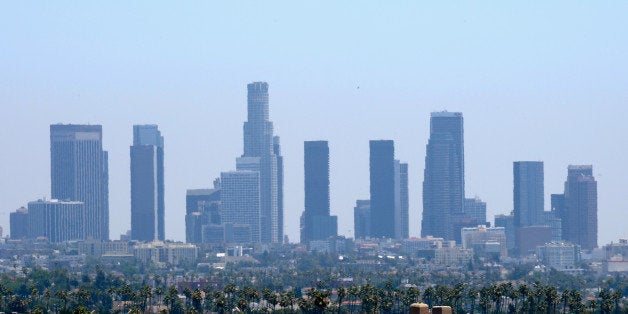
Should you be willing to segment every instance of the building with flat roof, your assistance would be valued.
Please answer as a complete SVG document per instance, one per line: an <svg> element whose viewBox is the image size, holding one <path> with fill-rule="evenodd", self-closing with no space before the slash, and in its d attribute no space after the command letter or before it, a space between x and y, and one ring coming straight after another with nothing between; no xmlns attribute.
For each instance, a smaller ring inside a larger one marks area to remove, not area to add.
<svg viewBox="0 0 628 314"><path fill-rule="evenodd" d="M85 208L83 202L73 201L61 201L52 199L47 201L41 200L28 202L28 238L35 239L42 237L53 243L64 242L74 240L85 240L87 234L84 221L85 217Z"/></svg>
<svg viewBox="0 0 628 314"><path fill-rule="evenodd" d="M261 231L262 225L261 208L260 173L256 171L241 171L221 172L221 222L233 224L249 225L251 234L251 242L255 243L262 242L262 236Z"/></svg>

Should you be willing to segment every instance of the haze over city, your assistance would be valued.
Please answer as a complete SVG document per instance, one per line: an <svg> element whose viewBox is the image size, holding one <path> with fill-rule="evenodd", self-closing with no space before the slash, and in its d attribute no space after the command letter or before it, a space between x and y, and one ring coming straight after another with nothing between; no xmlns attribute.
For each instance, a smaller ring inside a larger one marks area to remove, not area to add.
<svg viewBox="0 0 628 314"><path fill-rule="evenodd" d="M242 155L242 124L246 119L246 84L255 81L269 82L270 116L281 139L285 175L284 192L285 232L293 243L299 240L299 217L303 210L303 140L329 140L331 193L331 213L338 216L339 235L353 236L353 209L356 200L369 198L369 140L388 139L395 140L395 158L409 163L410 236L420 236L424 160L431 112L444 110L464 113L466 196L477 196L487 203L489 222L495 214L508 214L513 208L513 161L530 160L545 162L545 209L549 209L549 194L562 193L569 164L591 164L598 184L599 245L628 236L628 224L622 215L628 209L624 198L628 175L624 162L628 92L628 44L624 39L628 23L624 17L628 4L603 2L591 7L566 1L533 5L493 4L489 5L396 3L265 3L249 2L222 4L197 3L172 7L162 3L99 4L62 2L40 5L21 3L3 4L0 13L0 146L4 148L0 158L0 224L8 234L9 212L37 198L50 197L50 125L55 123L102 124L104 149L109 152L110 238L116 239L130 228L129 146L133 144L133 124L157 124L165 140L165 181L166 239L185 240L185 189L208 188L221 171L235 170L235 158Z"/></svg>

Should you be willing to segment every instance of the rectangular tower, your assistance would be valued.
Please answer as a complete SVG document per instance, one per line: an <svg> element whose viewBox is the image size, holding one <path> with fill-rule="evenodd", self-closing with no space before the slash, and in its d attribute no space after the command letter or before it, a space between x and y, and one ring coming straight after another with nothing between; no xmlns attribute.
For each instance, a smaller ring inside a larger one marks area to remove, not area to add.
<svg viewBox="0 0 628 314"><path fill-rule="evenodd" d="M84 221L84 206L83 202L71 201L60 201L56 200L44 201L41 200L28 203L28 238L33 239L40 237L46 237L51 243L56 243L74 240L86 240L86 233Z"/></svg>
<svg viewBox="0 0 628 314"><path fill-rule="evenodd" d="M461 230L454 230L452 222L452 215L462 213L464 209L465 188L464 177L464 142L463 119L462 112L432 112L430 120L430 136L426 149L425 165L423 187L423 212L421 232L422 237L430 235L452 241Z"/></svg>
<svg viewBox="0 0 628 314"><path fill-rule="evenodd" d="M133 125L133 144L130 148L131 170L131 239L149 242L156 240L165 241L165 235L164 216L165 212L164 199L164 140L157 125Z"/></svg>
<svg viewBox="0 0 628 314"><path fill-rule="evenodd" d="M542 217L544 209L544 169L543 162L539 161L519 161L513 163L513 199L515 227L525 227L542 223Z"/></svg>
<svg viewBox="0 0 628 314"><path fill-rule="evenodd" d="M568 175L564 190L565 208L561 218L562 222L563 236L564 240L580 245L585 250L590 250L597 247L597 235L598 231L597 220L597 183L593 175L591 165L570 165L568 168Z"/></svg>
<svg viewBox="0 0 628 314"><path fill-rule="evenodd" d="M51 176L51 198L67 201L79 201L84 203L84 218L86 237L102 240L109 240L108 201L108 177L107 154L102 148L102 125L68 125L56 124L50 126Z"/></svg>
<svg viewBox="0 0 628 314"><path fill-rule="evenodd" d="M402 163L398 160L395 160L394 166L395 176L395 211L394 215L395 223L395 239L405 239L409 238L409 201L408 178L408 163Z"/></svg>
<svg viewBox="0 0 628 314"><path fill-rule="evenodd" d="M263 242L262 237L261 197L260 184L260 173L256 171L252 171L240 170L242 171L221 172L221 220L222 224L231 224L246 225L250 227L251 241L254 243Z"/></svg>
<svg viewBox="0 0 628 314"><path fill-rule="evenodd" d="M395 238L395 189L394 144L393 140L372 140L370 143L370 179L371 223L371 236L378 238Z"/></svg>
<svg viewBox="0 0 628 314"><path fill-rule="evenodd" d="M329 149L327 141L304 141L304 181L305 203L304 220L301 240L306 243L312 240L324 240L330 237L337 235L337 222L336 217L330 216L330 208Z"/></svg>

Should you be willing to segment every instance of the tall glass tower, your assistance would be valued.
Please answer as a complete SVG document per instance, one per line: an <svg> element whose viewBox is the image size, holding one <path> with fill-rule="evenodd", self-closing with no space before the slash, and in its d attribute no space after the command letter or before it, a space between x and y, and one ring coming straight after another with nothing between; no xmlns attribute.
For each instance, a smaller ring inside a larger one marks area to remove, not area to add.
<svg viewBox="0 0 628 314"><path fill-rule="evenodd" d="M514 181L513 190L513 199L515 227L525 227L542 223L542 217L544 209L544 171L543 162L527 161L519 161L513 163L513 177Z"/></svg>
<svg viewBox="0 0 628 314"><path fill-rule="evenodd" d="M237 161L237 170L259 171L260 177L261 228L261 243L281 243L283 239L283 214L282 201L279 197L283 195L279 190L283 188L283 159L275 153L280 152L279 139L273 136L273 124L269 119L269 107L268 84L264 82L254 82L247 85L247 106L248 118L243 127L244 135L244 154Z"/></svg>
<svg viewBox="0 0 628 314"><path fill-rule="evenodd" d="M452 241L460 230L454 230L451 214L463 213L464 207L465 190L464 177L464 142L463 119L462 112L432 112L430 122L430 137L426 149L425 165L423 187L423 212L421 236L431 235Z"/></svg>
<svg viewBox="0 0 628 314"><path fill-rule="evenodd" d="M102 125L68 125L56 124L50 126L51 176L51 198L66 201L78 201L84 203L85 236L100 240L109 240L108 180L108 170L107 153L102 148Z"/></svg>
<svg viewBox="0 0 628 314"><path fill-rule="evenodd" d="M301 231L301 236L302 242L306 243L312 240L324 240L331 236L337 236L337 216L330 216L330 198L329 157L329 147L327 141L304 141L304 178L305 206L303 228Z"/></svg>
<svg viewBox="0 0 628 314"><path fill-rule="evenodd" d="M371 236L378 238L395 238L395 173L394 142L391 140L373 140L369 142L370 148L370 174L371 218Z"/></svg>
<svg viewBox="0 0 628 314"><path fill-rule="evenodd" d="M165 240L164 216L165 212L164 199L164 140L157 125L134 125L133 130L133 144L130 148L131 168L131 239L145 241Z"/></svg>
<svg viewBox="0 0 628 314"><path fill-rule="evenodd" d="M598 232L597 213L597 182L594 178L591 165L570 165L568 168L568 175L564 192L565 207L561 217L562 221L563 235L563 239L579 245L586 250L590 250L597 247L597 236Z"/></svg>

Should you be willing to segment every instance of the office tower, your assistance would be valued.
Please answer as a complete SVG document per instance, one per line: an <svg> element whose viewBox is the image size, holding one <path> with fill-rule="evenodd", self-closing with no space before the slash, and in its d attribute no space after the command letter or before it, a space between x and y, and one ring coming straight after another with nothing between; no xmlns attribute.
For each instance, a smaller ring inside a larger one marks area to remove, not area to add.
<svg viewBox="0 0 628 314"><path fill-rule="evenodd" d="M516 233L514 223L514 217L511 213L510 215L505 215L496 215L494 221L495 227L504 227L506 236L506 245L509 252L513 252L516 246Z"/></svg>
<svg viewBox="0 0 628 314"><path fill-rule="evenodd" d="M250 229L250 242L256 243L263 242L262 237L262 216L260 182L260 173L256 171L239 170L241 171L221 172L221 224L227 223L243 225L248 225Z"/></svg>
<svg viewBox="0 0 628 314"><path fill-rule="evenodd" d="M220 185L220 181L218 178L214 183L214 189L191 189L187 190L186 195L186 243L203 243L202 231L204 226L212 224L218 225L221 224L220 207L221 194Z"/></svg>
<svg viewBox="0 0 628 314"><path fill-rule="evenodd" d="M284 210L283 187L284 177L283 160L283 156L281 155L280 136L274 136L273 141L273 151L277 158L277 193L278 201L277 199L278 209L278 238L283 241L284 237L284 228L283 224L284 218ZM285 240L284 243L288 243Z"/></svg>
<svg viewBox="0 0 628 314"><path fill-rule="evenodd" d="M371 237L378 238L395 238L395 194L394 143L392 140L372 140L370 143L370 179L371 223Z"/></svg>
<svg viewBox="0 0 628 314"><path fill-rule="evenodd" d="M514 180L513 193L513 197L515 224L516 227L522 227L540 224L544 209L544 171L543 162L525 161L513 162L513 176Z"/></svg>
<svg viewBox="0 0 628 314"><path fill-rule="evenodd" d="M61 201L55 200L45 201L40 200L28 203L28 238L33 239L40 237L44 237L54 243L63 242L73 240L82 240L86 239L85 235L86 233L84 221L84 203L76 201Z"/></svg>
<svg viewBox="0 0 628 314"><path fill-rule="evenodd" d="M363 239L371 237L371 213L370 200L357 200L354 209L354 235L355 239Z"/></svg>
<svg viewBox="0 0 628 314"><path fill-rule="evenodd" d="M585 250L590 250L597 247L597 183L593 175L591 165L570 165L568 168L568 175L565 184L564 194L565 206L562 218L563 235L564 240L580 245Z"/></svg>
<svg viewBox="0 0 628 314"><path fill-rule="evenodd" d="M451 241L460 230L454 230L452 223L452 215L463 212L465 192L464 185L464 142L463 119L462 113L445 112L432 112L430 120L430 136L426 149L425 165L423 187L423 213L421 235L424 237L430 235Z"/></svg>
<svg viewBox="0 0 628 314"><path fill-rule="evenodd" d="M102 125L67 125L57 124L50 126L51 174L51 198L67 201L79 201L84 203L84 209L85 237L103 240L109 240L108 181L108 163L107 152L102 150Z"/></svg>
<svg viewBox="0 0 628 314"><path fill-rule="evenodd" d="M464 207L464 211L465 215L472 219L476 225L483 225L487 223L486 214L486 202L482 201L480 198L476 197L477 198L465 198Z"/></svg>
<svg viewBox="0 0 628 314"><path fill-rule="evenodd" d="M329 149L327 141L304 141L304 177L305 207L303 218L304 219L301 240L305 243L314 240L324 240L330 237L337 235L337 216L330 216L330 208Z"/></svg>
<svg viewBox="0 0 628 314"><path fill-rule="evenodd" d="M130 148L131 196L131 239L149 242L156 240L165 241L164 214L164 140L156 125L133 125L133 144Z"/></svg>
<svg viewBox="0 0 628 314"><path fill-rule="evenodd" d="M408 163L402 163L398 160L394 160L394 164L395 200L395 210L394 215L395 221L394 220L395 239L405 239L409 238L409 202L408 179Z"/></svg>
<svg viewBox="0 0 628 314"><path fill-rule="evenodd" d="M28 211L26 207L22 207L13 212L10 213L10 238L13 240L20 239L24 239L28 237Z"/></svg>
<svg viewBox="0 0 628 314"><path fill-rule="evenodd" d="M283 182L283 173L279 176L280 166L278 160L279 156L275 154L275 144L279 152L279 141L275 142L273 134L273 124L269 119L268 83L264 82L255 82L247 85L247 109L248 117L243 126L244 136L244 153L237 161L237 170L251 170L259 172L261 212L261 242L268 243L282 243L283 228L283 219L280 206L280 189ZM283 159L280 163L283 169Z"/></svg>

